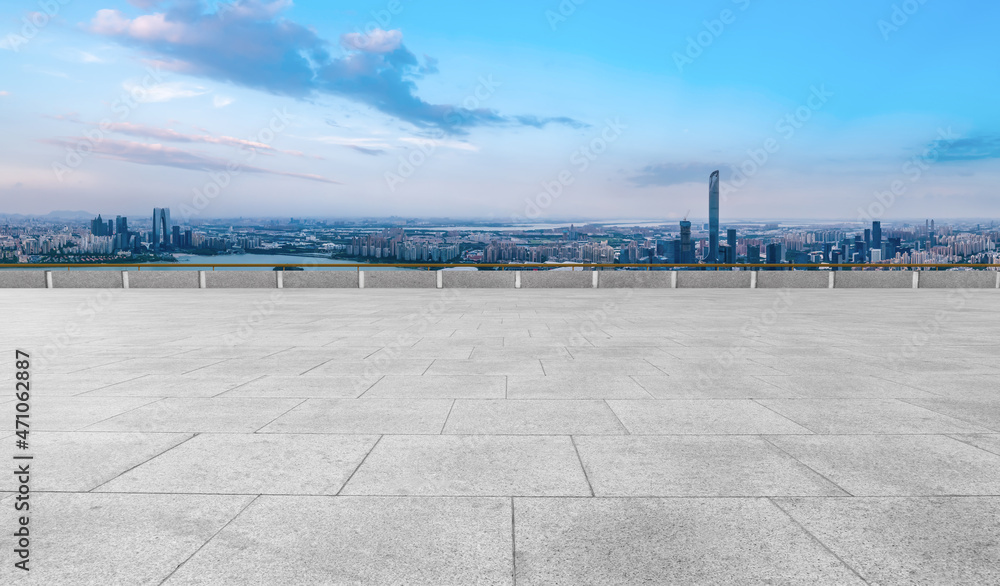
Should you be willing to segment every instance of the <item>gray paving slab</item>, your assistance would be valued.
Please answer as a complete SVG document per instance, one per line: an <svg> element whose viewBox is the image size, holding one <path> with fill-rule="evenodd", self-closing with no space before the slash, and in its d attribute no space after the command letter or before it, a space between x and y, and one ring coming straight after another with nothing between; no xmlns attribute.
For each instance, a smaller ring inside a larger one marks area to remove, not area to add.
<svg viewBox="0 0 1000 586"><path fill-rule="evenodd" d="M366 391L381 377L377 376L366 377L362 376L280 375L268 376L266 375L237 386L218 395L224 397L284 397L337 399L346 398L356 398Z"/></svg>
<svg viewBox="0 0 1000 586"><path fill-rule="evenodd" d="M950 437L974 446L994 454L1000 455L1000 434L953 434Z"/></svg>
<svg viewBox="0 0 1000 586"><path fill-rule="evenodd" d="M759 376L761 380L788 392L787 396L806 398L906 398L915 397L928 398L936 396L932 393L872 375L836 374L817 373L811 374L792 375L771 377L767 376Z"/></svg>
<svg viewBox="0 0 1000 586"><path fill-rule="evenodd" d="M424 376L402 375L388 375L375 382L363 395L363 399L388 398L425 399L480 399L503 398L505 394L505 377L501 375L439 375L429 374Z"/></svg>
<svg viewBox="0 0 1000 586"><path fill-rule="evenodd" d="M250 380L247 376L219 375L203 376L192 375L167 376L157 375L147 375L87 392L84 396L179 397L211 397L221 394Z"/></svg>
<svg viewBox="0 0 1000 586"><path fill-rule="evenodd" d="M574 439L596 496L664 497L668 496L731 497L775 496L780 495L845 496L845 492L761 438L749 436L579 436Z"/></svg>
<svg viewBox="0 0 1000 586"><path fill-rule="evenodd" d="M702 374L681 374L653 376L636 375L631 377L656 399L711 399L742 398L783 398L791 396L798 396L780 388L768 381L777 377L756 377L748 375L734 375L718 370L707 370Z"/></svg>
<svg viewBox="0 0 1000 586"><path fill-rule="evenodd" d="M511 508L509 499L479 498L276 497L261 497L167 580L165 586L233 584L270 585L287 583L292 575L296 584L399 584L433 586L512 586Z"/></svg>
<svg viewBox="0 0 1000 586"><path fill-rule="evenodd" d="M544 375L541 364L538 359L494 360L480 360L468 359L464 360L450 359L439 359L432 362L427 369L425 374L432 375Z"/></svg>
<svg viewBox="0 0 1000 586"><path fill-rule="evenodd" d="M643 401L615 400L607 402L630 434L637 435L678 434L812 434L809 430L753 401L746 399L676 400Z"/></svg>
<svg viewBox="0 0 1000 586"><path fill-rule="evenodd" d="M100 487L97 491L136 493L288 494L335 495L375 444L378 436L299 435L285 434L277 435L201 434L175 448L128 471Z"/></svg>
<svg viewBox="0 0 1000 586"><path fill-rule="evenodd" d="M828 548L870 583L890 586L919 584L976 585L1000 583L1000 524L995 522L1000 516L1000 497L922 498L776 499L776 503Z"/></svg>
<svg viewBox="0 0 1000 586"><path fill-rule="evenodd" d="M601 375L609 373L632 375L656 375L663 374L663 371L652 364L644 360L629 361L615 360L579 359L581 360L549 359L542 358L541 363L545 376L567 376L583 374Z"/></svg>
<svg viewBox="0 0 1000 586"><path fill-rule="evenodd" d="M192 435L180 433L160 433L154 434L89 432L83 433L34 431L29 433L28 440L31 454L34 458L33 464L39 472L32 478L31 489L39 491L64 491L85 492L95 488L124 472L160 454L189 439ZM14 475L5 475L0 482L0 491L16 489Z"/></svg>
<svg viewBox="0 0 1000 586"><path fill-rule="evenodd" d="M972 399L964 398L919 398L905 399L908 403L982 427L994 432L1000 432L1000 381L998 379L997 396L991 398L985 397Z"/></svg>
<svg viewBox="0 0 1000 586"><path fill-rule="evenodd" d="M442 433L448 434L531 435L544 435L605 434L618 435L625 434L626 430L604 400L466 400L456 400Z"/></svg>
<svg viewBox="0 0 1000 586"><path fill-rule="evenodd" d="M159 398L121 397L55 397L33 394L30 400L31 431L73 431L83 429L91 425L155 402Z"/></svg>
<svg viewBox="0 0 1000 586"><path fill-rule="evenodd" d="M31 534L37 536L32 541L30 574L14 567L13 547L0 548L0 584L35 584L49 586L92 584L111 585L158 585L232 519L251 501L252 497L236 496L69 493L38 493L32 495ZM4 510L12 510L12 496L0 501Z"/></svg>
<svg viewBox="0 0 1000 586"><path fill-rule="evenodd" d="M935 435L883 436L771 436L767 440L855 496L1000 495L1000 456L945 436Z"/></svg>
<svg viewBox="0 0 1000 586"><path fill-rule="evenodd" d="M970 433L991 431L983 427L906 402L894 399L758 399L760 403L817 434L849 434Z"/></svg>
<svg viewBox="0 0 1000 586"><path fill-rule="evenodd" d="M431 359L415 359L380 357L376 354L369 359L354 361L331 361L299 374L308 374L316 376L362 376L367 377L387 375L423 375L433 363L438 361Z"/></svg>
<svg viewBox="0 0 1000 586"><path fill-rule="evenodd" d="M642 386L631 377L619 375L597 377L577 374L565 376L548 375L544 376L523 376L515 375L507 377L506 398L511 399L652 399L651 395L644 390Z"/></svg>
<svg viewBox="0 0 1000 586"><path fill-rule="evenodd" d="M453 404L452 400L416 399L309 399L276 419L261 429L259 433L312 433L335 434L440 434Z"/></svg>
<svg viewBox="0 0 1000 586"><path fill-rule="evenodd" d="M259 429L302 402L300 399L266 398L220 398L169 398L151 403L118 416L112 417L88 427L87 431L184 432L218 432L251 433ZM125 398L113 398L121 403ZM98 400L97 396L87 400Z"/></svg>
<svg viewBox="0 0 1000 586"><path fill-rule="evenodd" d="M596 584L635 585L668 584L858 584L865 583L780 510L765 499L551 499L518 498L514 500L517 584L522 586Z"/></svg>
<svg viewBox="0 0 1000 586"><path fill-rule="evenodd" d="M34 372L30 384L34 396L71 396L83 394L93 390L99 389L128 380L134 380L142 376L130 373L108 373L100 375L90 375L82 376L78 374L53 374L45 372Z"/></svg>
<svg viewBox="0 0 1000 586"><path fill-rule="evenodd" d="M382 438L341 492L345 495L489 496L590 496L591 492L570 438L566 436L406 436L390 435Z"/></svg>

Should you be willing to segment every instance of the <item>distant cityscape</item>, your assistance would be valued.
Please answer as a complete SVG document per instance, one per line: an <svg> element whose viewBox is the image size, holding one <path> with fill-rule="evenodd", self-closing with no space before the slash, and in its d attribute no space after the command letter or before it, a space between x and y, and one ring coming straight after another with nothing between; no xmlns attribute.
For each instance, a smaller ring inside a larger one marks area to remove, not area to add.
<svg viewBox="0 0 1000 586"><path fill-rule="evenodd" d="M151 216L139 221L119 215L112 219L99 215L88 221L39 217L6 218L0 221L0 257L3 263L113 263L174 262L179 254L207 256L253 254L306 256L369 263L512 263L691 264L867 263L881 265L917 263L952 264L994 264L1000 262L997 246L1000 234L997 223L941 222L873 222L869 227L840 223L732 222L718 228L711 222L696 225L687 219L675 224L609 225L595 223L542 226L507 226L488 223L434 221L396 218L363 220L277 219L270 218L206 221L195 224L174 224L168 208L156 208Z"/></svg>

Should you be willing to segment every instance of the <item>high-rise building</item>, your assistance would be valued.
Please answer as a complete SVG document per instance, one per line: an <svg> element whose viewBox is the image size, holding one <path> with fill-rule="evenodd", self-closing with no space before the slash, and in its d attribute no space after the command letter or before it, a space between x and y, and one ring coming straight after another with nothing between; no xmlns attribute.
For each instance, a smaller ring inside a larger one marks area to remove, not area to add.
<svg viewBox="0 0 1000 586"><path fill-rule="evenodd" d="M170 246L171 227L170 212L169 208L153 208L153 223L152 240L153 250L157 251Z"/></svg>
<svg viewBox="0 0 1000 586"><path fill-rule="evenodd" d="M706 259L708 263L718 263L719 234L719 170L711 172L709 187L709 252Z"/></svg>
<svg viewBox="0 0 1000 586"><path fill-rule="evenodd" d="M91 233L95 236L103 236L107 235L107 225L99 214L96 219L91 221Z"/></svg>
<svg viewBox="0 0 1000 586"><path fill-rule="evenodd" d="M766 257L766 264L780 264L783 260L783 247L781 243L772 243L766 245L765 255ZM769 267L768 270L779 270L775 267Z"/></svg>
<svg viewBox="0 0 1000 586"><path fill-rule="evenodd" d="M882 244L882 236L881 225L880 221L872 221L871 238L871 246L870 244L872 250L881 250Z"/></svg>
<svg viewBox="0 0 1000 586"><path fill-rule="evenodd" d="M727 243L729 247L735 251L737 243L737 236L736 229L727 229Z"/></svg>
<svg viewBox="0 0 1000 586"><path fill-rule="evenodd" d="M181 231L179 225L172 226L171 240L171 244L176 248L180 248L181 244Z"/></svg>
<svg viewBox="0 0 1000 586"><path fill-rule="evenodd" d="M681 264L694 264L694 251L691 239L691 221L680 221L680 232L681 236L680 241L680 259L678 262Z"/></svg>
<svg viewBox="0 0 1000 586"><path fill-rule="evenodd" d="M760 262L760 246L752 245L747 247L747 262L750 264L756 264Z"/></svg>

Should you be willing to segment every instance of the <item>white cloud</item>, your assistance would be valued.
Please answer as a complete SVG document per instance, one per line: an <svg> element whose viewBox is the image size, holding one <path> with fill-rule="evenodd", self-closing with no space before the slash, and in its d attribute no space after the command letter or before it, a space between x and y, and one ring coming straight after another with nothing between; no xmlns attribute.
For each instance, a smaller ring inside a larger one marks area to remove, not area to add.
<svg viewBox="0 0 1000 586"><path fill-rule="evenodd" d="M213 95L213 106L217 108L222 108L232 104L235 100L229 97L218 95Z"/></svg>
<svg viewBox="0 0 1000 586"><path fill-rule="evenodd" d="M393 30L387 31L380 29L376 29L369 33L347 33L341 36L341 43L345 48L373 53L389 53L399 48L402 42L402 32L399 30Z"/></svg>
<svg viewBox="0 0 1000 586"><path fill-rule="evenodd" d="M8 91L0 91L0 97L5 97L10 95Z"/></svg>
<svg viewBox="0 0 1000 586"><path fill-rule="evenodd" d="M135 99L137 102L146 103L150 103L165 102L177 99L194 97L207 94L208 90L199 86L191 86L180 82L164 83L148 87L144 87L140 84L133 82L127 82L122 85Z"/></svg>
<svg viewBox="0 0 1000 586"><path fill-rule="evenodd" d="M408 137L399 138L400 142L408 143L418 146L423 146L432 145L435 147L469 151L472 152L478 152L480 148L472 144L466 142L451 140L431 139Z"/></svg>

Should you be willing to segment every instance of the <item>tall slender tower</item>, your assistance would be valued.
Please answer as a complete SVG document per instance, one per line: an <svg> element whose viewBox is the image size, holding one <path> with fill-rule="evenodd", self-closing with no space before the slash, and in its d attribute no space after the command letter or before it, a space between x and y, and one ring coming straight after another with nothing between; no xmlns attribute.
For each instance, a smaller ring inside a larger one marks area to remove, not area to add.
<svg viewBox="0 0 1000 586"><path fill-rule="evenodd" d="M719 171L717 170L710 174L709 195L709 253L706 259L708 263L718 263L719 241Z"/></svg>

